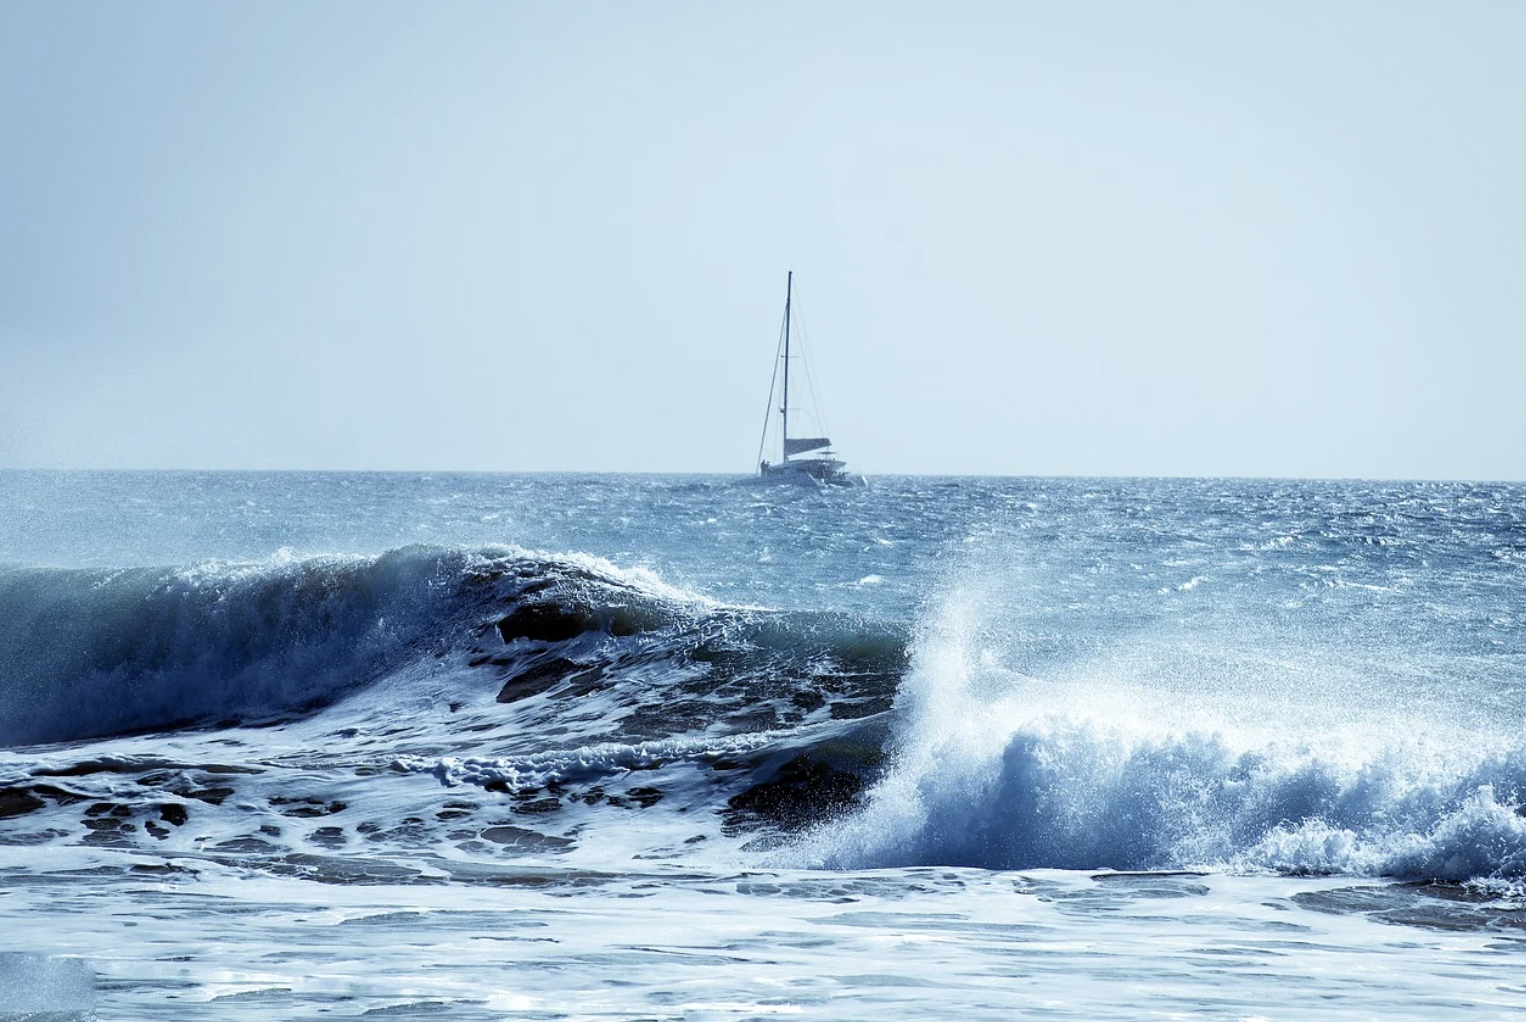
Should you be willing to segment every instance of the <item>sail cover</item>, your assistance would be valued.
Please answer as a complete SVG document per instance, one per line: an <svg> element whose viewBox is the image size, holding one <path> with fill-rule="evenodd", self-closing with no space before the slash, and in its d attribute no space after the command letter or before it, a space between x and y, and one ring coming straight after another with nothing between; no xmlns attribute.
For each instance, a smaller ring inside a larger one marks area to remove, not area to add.
<svg viewBox="0 0 1526 1022"><path fill-rule="evenodd" d="M784 442L784 453L785 457L831 446L831 439L824 437L816 437L812 438L787 438Z"/></svg>

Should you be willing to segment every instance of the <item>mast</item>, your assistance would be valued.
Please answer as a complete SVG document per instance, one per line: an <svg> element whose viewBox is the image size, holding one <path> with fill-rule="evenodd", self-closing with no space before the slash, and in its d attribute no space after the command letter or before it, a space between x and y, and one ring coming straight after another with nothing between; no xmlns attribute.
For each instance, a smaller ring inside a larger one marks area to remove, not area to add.
<svg viewBox="0 0 1526 1022"><path fill-rule="evenodd" d="M790 333L792 287L792 270L788 271L784 332L784 362L783 401L781 406L782 424L782 462L788 462L788 409L789 387Z"/></svg>

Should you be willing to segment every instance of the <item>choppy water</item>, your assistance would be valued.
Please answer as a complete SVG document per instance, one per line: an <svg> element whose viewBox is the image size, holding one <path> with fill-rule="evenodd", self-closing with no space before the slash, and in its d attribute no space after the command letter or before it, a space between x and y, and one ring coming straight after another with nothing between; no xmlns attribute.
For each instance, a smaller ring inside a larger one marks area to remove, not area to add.
<svg viewBox="0 0 1526 1022"><path fill-rule="evenodd" d="M1507 1018L1526 1010L1521 940L1526 930L1526 486L1159 480L875 479L867 489L823 490L692 477L0 472L0 953L0 1018L334 1018L374 1013L417 1018L1075 1018Z"/></svg>

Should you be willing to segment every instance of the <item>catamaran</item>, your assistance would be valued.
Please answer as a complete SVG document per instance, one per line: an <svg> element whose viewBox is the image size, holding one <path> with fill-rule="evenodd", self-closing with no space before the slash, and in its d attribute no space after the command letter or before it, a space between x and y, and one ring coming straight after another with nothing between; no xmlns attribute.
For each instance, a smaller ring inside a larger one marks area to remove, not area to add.
<svg viewBox="0 0 1526 1022"><path fill-rule="evenodd" d="M763 434L760 440L758 470L759 478L774 481L798 481L829 485L863 485L863 477L849 472L845 464L831 448L832 441L826 436L790 436L790 384L792 297L793 271L788 271L785 310L778 358L771 383ZM763 458L774 408L773 403L775 390L781 375L782 364L782 400L777 409L781 422L780 434L781 442L779 462L771 462Z"/></svg>

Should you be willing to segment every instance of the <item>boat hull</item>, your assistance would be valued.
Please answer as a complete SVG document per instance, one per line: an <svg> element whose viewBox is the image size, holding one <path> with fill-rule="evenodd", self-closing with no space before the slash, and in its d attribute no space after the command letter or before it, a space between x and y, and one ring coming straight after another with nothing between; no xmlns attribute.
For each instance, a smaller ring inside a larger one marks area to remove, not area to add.
<svg viewBox="0 0 1526 1022"><path fill-rule="evenodd" d="M845 463L839 460L822 458L788 461L778 464L764 464L760 469L759 478L766 481L813 483L819 485L844 486L860 486L866 484L863 477L847 471Z"/></svg>

